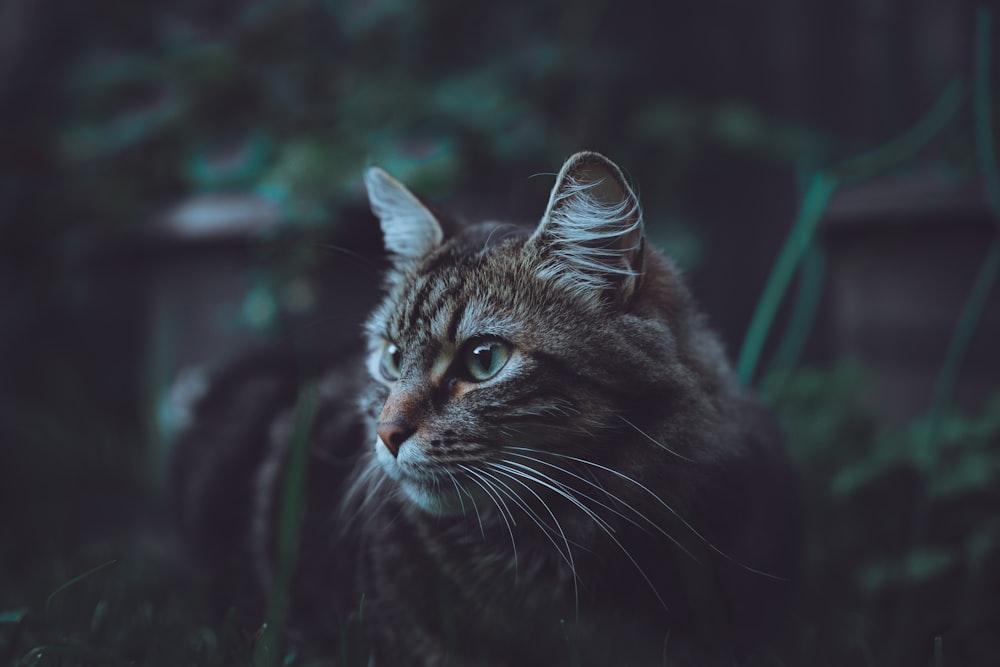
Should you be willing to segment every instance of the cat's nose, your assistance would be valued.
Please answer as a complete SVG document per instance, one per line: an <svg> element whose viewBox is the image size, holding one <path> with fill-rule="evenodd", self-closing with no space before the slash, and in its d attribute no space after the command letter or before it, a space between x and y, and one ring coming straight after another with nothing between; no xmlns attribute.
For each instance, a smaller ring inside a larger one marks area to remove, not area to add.
<svg viewBox="0 0 1000 667"><path fill-rule="evenodd" d="M379 422L376 427L376 431L379 437L391 453L396 456L401 445L413 434L414 430L410 425L398 420Z"/></svg>

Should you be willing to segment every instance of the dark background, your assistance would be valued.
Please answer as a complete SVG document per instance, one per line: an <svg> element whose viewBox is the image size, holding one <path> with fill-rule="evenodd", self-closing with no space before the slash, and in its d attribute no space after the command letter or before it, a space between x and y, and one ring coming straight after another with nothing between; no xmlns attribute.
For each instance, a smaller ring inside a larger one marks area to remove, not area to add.
<svg viewBox="0 0 1000 667"><path fill-rule="evenodd" d="M693 2L486 3L390 0L250 2L1 0L0 5L0 397L0 611L29 609L33 625L0 616L0 658L70 635L113 652L119 644L38 613L39 600L105 557L161 551L163 458L177 417L167 391L186 366L222 361L258 344L283 344L307 359L343 355L357 339L359 322L377 293L380 243L359 179L365 166L379 163L434 203L458 213L538 218L559 165L577 149L601 150L623 167L641 195L650 237L678 260L734 359L815 171L882 149L896 156L844 181L831 198L751 376L783 415L803 477L812 533L803 602L780 654L784 664L931 664L935 636L958 664L996 664L1000 615L987 591L1000 571L1000 404L997 400L1000 289L987 299L955 363L945 353L998 228L990 202L989 139L975 124L977 107L995 129L996 76L975 80L977 50L995 72L995 20L973 0L708 0ZM914 146L893 151L894 141L952 99L951 111ZM120 576L121 619L144 593L160 575ZM958 379L951 393L939 378L954 369ZM95 601L80 594L89 615Z"/></svg>

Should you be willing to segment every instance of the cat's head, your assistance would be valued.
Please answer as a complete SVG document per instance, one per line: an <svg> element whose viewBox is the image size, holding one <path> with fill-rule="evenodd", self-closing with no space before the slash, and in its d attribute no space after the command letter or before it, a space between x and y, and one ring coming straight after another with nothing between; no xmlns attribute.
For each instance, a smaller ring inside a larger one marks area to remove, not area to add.
<svg viewBox="0 0 1000 667"><path fill-rule="evenodd" d="M585 151L572 156L561 169L541 220L533 230L494 222L468 226L448 238L438 217L405 187L378 167L364 175L372 210L379 219L392 262L385 298L367 322L372 393L365 408L375 422L371 445L382 468L418 506L435 513L455 513L469 500L487 495L496 503L509 493L522 494L551 477L552 468L576 469L575 458L603 466L641 466L649 451L632 452L628 443L644 439L639 424L649 422L648 410L688 373L679 363L670 317L687 300L668 263L645 245L640 203L618 167L602 155Z"/></svg>

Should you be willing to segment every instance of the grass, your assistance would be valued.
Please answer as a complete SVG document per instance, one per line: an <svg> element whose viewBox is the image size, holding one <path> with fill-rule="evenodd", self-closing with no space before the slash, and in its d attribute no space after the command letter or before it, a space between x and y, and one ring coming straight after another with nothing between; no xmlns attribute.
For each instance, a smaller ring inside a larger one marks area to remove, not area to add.
<svg viewBox="0 0 1000 667"><path fill-rule="evenodd" d="M928 440L929 422L920 419L901 429L888 430L856 399L867 380L862 368L848 363L826 371L808 370L768 377L764 390L779 411L792 438L808 520L808 537L800 596L787 631L762 664L895 666L930 665L937 667L995 665L1000 658L1000 600L989 592L1000 589L1000 398L975 418L946 414L935 428L941 436ZM0 576L0 665L323 665L322 657L279 648L271 634L280 622L254 633L237 629L230 618L219 621L209 617L198 581L177 566L164 526L131 522L101 536L100 517L93 516L94 536L67 545L51 533L48 545L3 543ZM348 667L368 667L370 657L364 634L364 605L342 623L344 642L332 652ZM908 521L921 505L925 524L915 538ZM56 495L33 499L37 502L67 503L72 499ZM135 502L133 490L117 499L123 503ZM300 416L308 424L308 400ZM923 467L928 460L937 461L933 469Z"/></svg>

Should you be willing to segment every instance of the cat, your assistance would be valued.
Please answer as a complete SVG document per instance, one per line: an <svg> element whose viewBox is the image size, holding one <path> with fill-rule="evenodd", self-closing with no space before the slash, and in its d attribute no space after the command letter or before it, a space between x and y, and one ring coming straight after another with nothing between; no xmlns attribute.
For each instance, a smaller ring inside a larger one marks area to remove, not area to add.
<svg viewBox="0 0 1000 667"><path fill-rule="evenodd" d="M358 363L313 374L316 402L309 443L304 525L291 595L291 637L337 652L348 618L361 615L375 666L732 665L748 660L779 624L793 589L798 523L795 483L774 418L736 381L720 342L707 326L677 268L645 238L640 203L618 166L599 153L580 152L563 164L540 222L533 227L490 221L461 225L436 212L381 168L369 168L363 179L390 258L382 299L363 326L366 349ZM258 623L275 575L276 528L303 373L293 361L276 355L243 361L213 375L191 410L191 423L177 443L172 469L177 515L191 549L215 580L221 606L238 604L249 624Z"/></svg>

